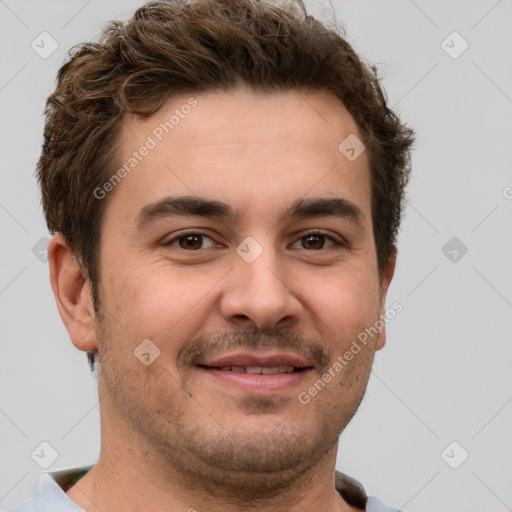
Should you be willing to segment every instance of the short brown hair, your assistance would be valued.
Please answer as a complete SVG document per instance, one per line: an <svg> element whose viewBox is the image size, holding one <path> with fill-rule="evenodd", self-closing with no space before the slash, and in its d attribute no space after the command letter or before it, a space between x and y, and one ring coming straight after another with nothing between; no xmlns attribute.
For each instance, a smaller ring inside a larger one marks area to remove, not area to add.
<svg viewBox="0 0 512 512"><path fill-rule="evenodd" d="M117 161L117 136L121 118L127 112L143 117L151 117L173 94L233 89L242 84L268 93L289 90L325 90L339 98L356 121L368 152L371 171L372 196L371 200L378 269L381 276L390 256L396 252L396 241L410 168L410 150L415 134L389 109L375 69L362 62L339 30L329 29L309 15L301 0L274 5L258 0L176 0L151 2L138 9L128 22L111 22L102 34L99 43L84 43L71 48L67 62L58 71L58 85L47 101L43 148L37 167L37 175L42 194L43 207L50 233L62 233L72 250L78 257L91 281L95 308L98 304L97 287L100 277L97 259L105 200L98 200L93 192L111 177ZM89 353L89 361L94 369L94 353Z"/></svg>

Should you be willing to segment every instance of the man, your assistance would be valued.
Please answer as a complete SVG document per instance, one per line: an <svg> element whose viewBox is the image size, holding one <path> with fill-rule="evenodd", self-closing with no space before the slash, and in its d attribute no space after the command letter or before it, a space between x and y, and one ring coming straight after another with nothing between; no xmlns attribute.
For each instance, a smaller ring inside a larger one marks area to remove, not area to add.
<svg viewBox="0 0 512 512"><path fill-rule="evenodd" d="M356 481L334 470L339 436L356 411L365 391L375 351L385 346L386 293L394 273L397 235L414 134L389 110L375 74L363 64L345 40L306 15L302 4L278 6L254 0L198 0L148 3L127 24L112 23L97 43L79 45L59 72L57 88L47 102L44 148L37 169L49 231L54 235L48 248L51 282L59 312L74 345L87 353L93 370L97 363L102 444L97 464L43 475L33 496L12 511L236 511L391 511Z"/></svg>

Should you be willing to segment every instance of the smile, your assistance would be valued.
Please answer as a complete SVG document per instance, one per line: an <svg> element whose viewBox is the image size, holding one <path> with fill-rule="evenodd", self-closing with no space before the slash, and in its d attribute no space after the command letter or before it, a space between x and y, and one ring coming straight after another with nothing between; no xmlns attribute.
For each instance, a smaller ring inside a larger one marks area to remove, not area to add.
<svg viewBox="0 0 512 512"><path fill-rule="evenodd" d="M214 367L210 367L203 365L199 365L208 369L213 369L223 371L230 371L240 373L244 373L258 375L258 374L265 375L272 375L290 373L302 371L307 368L297 368L293 366L285 365L276 366L272 367L252 366L230 366Z"/></svg>

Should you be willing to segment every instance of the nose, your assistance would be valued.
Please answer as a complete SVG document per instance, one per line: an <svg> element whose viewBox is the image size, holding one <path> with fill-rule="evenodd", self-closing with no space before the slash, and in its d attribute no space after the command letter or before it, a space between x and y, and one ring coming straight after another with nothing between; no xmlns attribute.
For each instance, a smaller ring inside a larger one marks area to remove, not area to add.
<svg viewBox="0 0 512 512"><path fill-rule="evenodd" d="M291 327L300 322L302 311L301 303L295 296L297 283L293 283L290 277L290 270L285 268L285 264L274 251L265 247L263 251L254 261L246 260L237 253L234 254L232 271L228 273L221 301L221 313L225 320L244 328L255 325L261 329L271 329L283 327Z"/></svg>

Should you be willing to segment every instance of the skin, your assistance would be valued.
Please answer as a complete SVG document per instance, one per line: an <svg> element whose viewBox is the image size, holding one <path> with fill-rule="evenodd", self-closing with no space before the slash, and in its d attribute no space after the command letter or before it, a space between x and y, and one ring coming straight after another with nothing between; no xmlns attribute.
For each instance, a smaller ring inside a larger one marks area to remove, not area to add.
<svg viewBox="0 0 512 512"><path fill-rule="evenodd" d="M51 281L58 308L74 345L82 351L99 349L99 387L102 441L99 462L66 494L85 511L144 510L257 511L354 511L333 488L339 434L351 419L364 395L375 351L385 346L384 328L305 406L298 401L297 394L310 388L365 328L374 324L384 312L385 296L395 268L395 257L390 258L386 271L379 277L372 229L370 175L366 152L351 162L337 148L350 133L362 137L353 119L336 97L321 91L289 91L272 95L240 89L227 92L196 94L197 106L110 192L103 222L100 253L99 316L94 313L90 282L81 273L61 234L53 237L49 247ZM231 349L252 347L260 352L279 350L306 357L314 367L299 384L277 392L248 392L212 377L193 364L195 355L220 356ZM242 212L237 220L187 216L168 216L137 230L137 217L142 207L170 196L192 195L223 201ZM282 210L299 198L343 198L357 205L363 214L360 225L350 219L327 216L291 220L281 217ZM175 96L149 120L126 115L120 135L119 161L124 163L154 129L189 99L190 95ZM248 264L235 250L250 235L264 250L254 262ZM133 352L147 338L160 349L160 355L146 367ZM185 229L206 235L187 244L163 245ZM336 246L329 238L308 238L303 232L310 229L348 241L349 247Z"/></svg>

